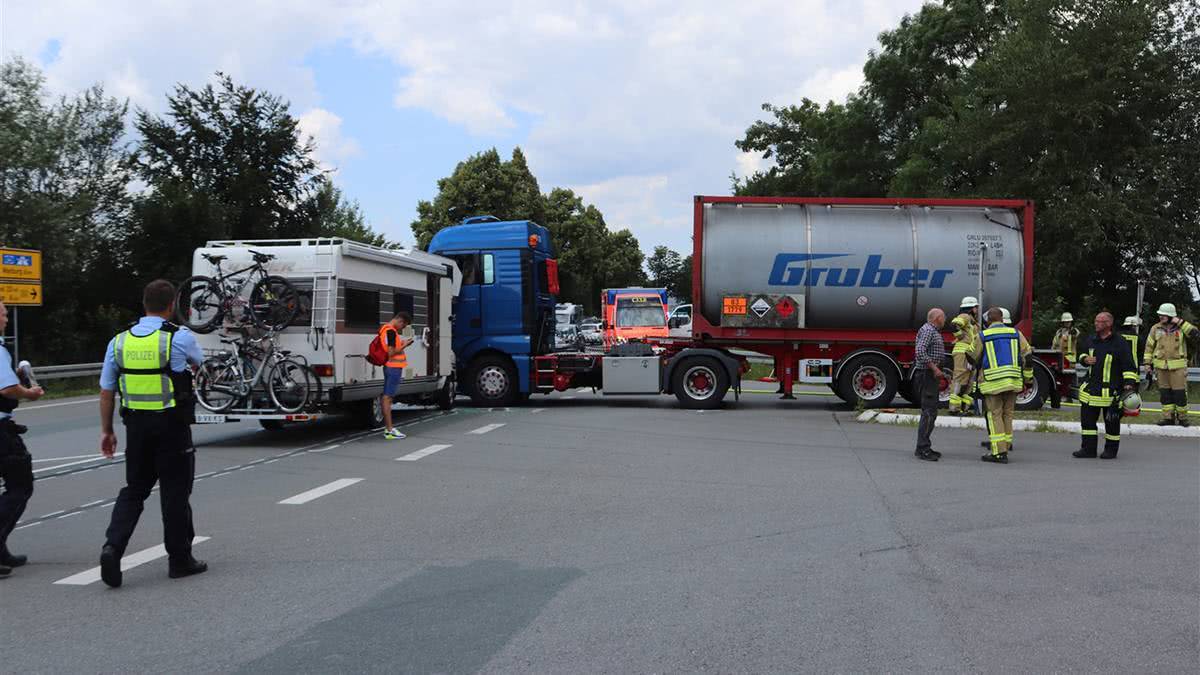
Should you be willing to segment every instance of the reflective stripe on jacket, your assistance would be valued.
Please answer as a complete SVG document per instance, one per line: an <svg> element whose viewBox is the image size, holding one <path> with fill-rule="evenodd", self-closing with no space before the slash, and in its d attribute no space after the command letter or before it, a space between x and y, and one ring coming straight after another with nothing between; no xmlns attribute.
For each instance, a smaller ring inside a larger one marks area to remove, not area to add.
<svg viewBox="0 0 1200 675"><path fill-rule="evenodd" d="M139 337L128 331L119 334L114 341L114 357L118 370L118 386L122 408L130 410L151 411L162 411L175 406L175 389L171 378L170 361L173 332L159 329L148 335Z"/></svg>
<svg viewBox="0 0 1200 675"><path fill-rule="evenodd" d="M1129 341L1114 333L1104 339L1093 336L1088 347L1087 354L1097 359L1090 367L1086 384L1079 391L1079 401L1084 404L1099 407L1106 407L1114 403L1125 384L1137 384L1138 376Z"/></svg>
<svg viewBox="0 0 1200 675"><path fill-rule="evenodd" d="M1027 378L1021 363L1028 348L1019 332L1014 328L998 324L985 329L975 343L975 354L980 363L979 391L985 395L1013 391L1020 391L1023 387L1023 380ZM1033 371L1029 370L1030 377Z"/></svg>

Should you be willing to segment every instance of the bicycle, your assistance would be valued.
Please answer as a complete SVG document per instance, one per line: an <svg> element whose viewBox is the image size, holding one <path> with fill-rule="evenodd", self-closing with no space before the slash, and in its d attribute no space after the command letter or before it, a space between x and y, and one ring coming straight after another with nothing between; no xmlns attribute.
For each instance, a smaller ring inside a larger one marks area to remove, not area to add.
<svg viewBox="0 0 1200 675"><path fill-rule="evenodd" d="M209 333L222 324L227 315L240 311L242 315L238 318L243 324L247 313L254 325L264 330L273 331L282 330L294 320L300 308L300 295L295 287L284 277L269 274L263 264L275 258L273 255L252 251L254 265L227 274L221 270L221 264L228 256L209 254L201 255L217 269L217 276L195 275L182 282L177 293L176 313L180 323L197 333ZM243 299L243 292L253 282L248 302Z"/></svg>
<svg viewBox="0 0 1200 675"><path fill-rule="evenodd" d="M309 402L314 378L306 362L301 358L292 356L290 351L276 349L273 331L256 340L244 336L242 340L220 339L221 343L229 345L231 349L221 351L205 359L195 374L194 387L197 402L212 413L224 413L249 397L262 385L276 409L286 413L295 413L304 409ZM253 346L250 342L256 342L261 346Z"/></svg>

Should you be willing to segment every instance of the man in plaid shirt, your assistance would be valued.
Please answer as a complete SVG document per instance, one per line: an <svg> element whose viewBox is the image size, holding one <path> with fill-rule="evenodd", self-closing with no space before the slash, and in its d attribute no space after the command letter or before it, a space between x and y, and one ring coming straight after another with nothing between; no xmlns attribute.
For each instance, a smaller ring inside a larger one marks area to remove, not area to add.
<svg viewBox="0 0 1200 675"><path fill-rule="evenodd" d="M928 461L937 461L941 454L933 450L930 438L938 412L940 384L943 374L941 367L945 359L945 348L941 330L945 323L945 314L941 308L931 308L927 315L927 321L917 333L912 374L912 391L920 404L921 412L917 435L917 443L914 455L920 459Z"/></svg>

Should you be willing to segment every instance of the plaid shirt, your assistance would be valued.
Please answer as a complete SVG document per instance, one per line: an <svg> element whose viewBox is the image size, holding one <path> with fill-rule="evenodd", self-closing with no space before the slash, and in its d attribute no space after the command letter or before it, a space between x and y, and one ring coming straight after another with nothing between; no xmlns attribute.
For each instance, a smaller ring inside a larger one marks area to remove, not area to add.
<svg viewBox="0 0 1200 675"><path fill-rule="evenodd" d="M945 347L941 333L935 326L927 322L918 331L915 345L914 370L926 369L930 360L940 367L945 359Z"/></svg>

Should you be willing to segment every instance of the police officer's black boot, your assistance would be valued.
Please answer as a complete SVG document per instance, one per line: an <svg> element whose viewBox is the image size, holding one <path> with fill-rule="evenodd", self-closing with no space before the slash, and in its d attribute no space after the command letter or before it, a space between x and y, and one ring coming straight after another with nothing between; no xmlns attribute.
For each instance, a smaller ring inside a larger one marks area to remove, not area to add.
<svg viewBox="0 0 1200 675"><path fill-rule="evenodd" d="M15 555L10 552L6 546L0 546L0 566L15 568L25 565L29 561L26 555Z"/></svg>
<svg viewBox="0 0 1200 675"><path fill-rule="evenodd" d="M100 559L101 577L104 583L110 587L117 588L121 586L122 582L122 573L120 565L120 560L121 556L112 545L107 544L103 546Z"/></svg>
<svg viewBox="0 0 1200 675"><path fill-rule="evenodd" d="M6 578L11 574L12 570L11 568L0 564L0 578Z"/></svg>
<svg viewBox="0 0 1200 675"><path fill-rule="evenodd" d="M185 577L202 573L207 571L208 567L205 562L197 560L189 555L187 559L176 562L173 561L169 563L169 577L173 579Z"/></svg>

